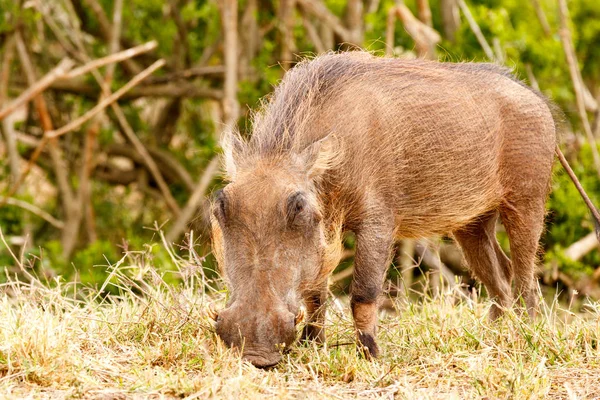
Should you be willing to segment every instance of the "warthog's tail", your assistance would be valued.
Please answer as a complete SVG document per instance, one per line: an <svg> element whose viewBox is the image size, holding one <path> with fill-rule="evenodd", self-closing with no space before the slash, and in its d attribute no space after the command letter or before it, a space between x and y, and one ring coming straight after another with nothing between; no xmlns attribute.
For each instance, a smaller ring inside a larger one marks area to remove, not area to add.
<svg viewBox="0 0 600 400"><path fill-rule="evenodd" d="M577 177L566 159L563 154L558 145L557 144L555 151L561 164L566 171L570 178L573 182L584 201L591 212L593 217L595 227L595 231L598 242L600 242L600 213L597 208L596 208L583 188Z"/></svg>

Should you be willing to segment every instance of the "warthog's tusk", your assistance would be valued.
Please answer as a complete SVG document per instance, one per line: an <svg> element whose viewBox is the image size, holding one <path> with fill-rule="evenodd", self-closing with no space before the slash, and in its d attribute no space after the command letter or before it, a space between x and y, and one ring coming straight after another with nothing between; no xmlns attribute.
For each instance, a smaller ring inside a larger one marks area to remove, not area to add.
<svg viewBox="0 0 600 400"><path fill-rule="evenodd" d="M212 304L208 306L207 309L206 313L208 317L209 317L216 322L218 317L218 312Z"/></svg>
<svg viewBox="0 0 600 400"><path fill-rule="evenodd" d="M303 308L301 308L295 317L295 323L296 325L303 321L305 317L305 312Z"/></svg>

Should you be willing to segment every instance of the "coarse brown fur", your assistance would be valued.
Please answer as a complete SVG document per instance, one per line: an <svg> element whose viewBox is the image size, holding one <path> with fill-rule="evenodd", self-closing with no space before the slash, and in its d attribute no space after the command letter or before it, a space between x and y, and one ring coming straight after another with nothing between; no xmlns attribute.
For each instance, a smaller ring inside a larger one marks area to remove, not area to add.
<svg viewBox="0 0 600 400"><path fill-rule="evenodd" d="M247 142L231 131L224 140L226 170L230 181L214 203L213 234L215 252L232 294L229 303L217 319L217 333L230 345L242 348L244 357L258 366L274 365L280 358L280 349L294 342L294 317L302 301L307 305L308 321L303 336L323 341L322 321L327 277L339 261L342 231L354 231L357 241L354 278L351 293L358 338L367 354L377 356L376 333L377 303L395 239L423 237L452 233L461 247L471 269L499 304L491 312L494 318L516 298L522 299L531 313L537 304L534 288L534 263L542 230L556 142L555 123L545 99L519 82L507 70L490 64L454 64L375 57L365 51L324 55L300 64L288 72L264 107L254 116L252 137ZM494 226L500 216L510 239L512 261L505 256L496 240Z"/></svg>

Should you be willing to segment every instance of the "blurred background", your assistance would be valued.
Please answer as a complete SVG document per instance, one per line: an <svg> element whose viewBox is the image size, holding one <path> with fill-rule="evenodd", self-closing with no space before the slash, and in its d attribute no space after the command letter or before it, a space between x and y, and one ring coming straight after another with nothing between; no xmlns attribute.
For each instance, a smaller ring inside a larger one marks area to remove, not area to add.
<svg viewBox="0 0 600 400"><path fill-rule="evenodd" d="M494 62L511 68L519 78L548 96L564 111L563 151L595 204L600 204L600 160L597 142L600 137L600 2L591 0L123 0L0 0L0 226L4 243L0 243L0 265L8 274L23 277L32 272L56 283L58 278L100 286L125 252L143 252L160 271L169 272L173 255L198 254L195 266L214 276L207 216L210 194L223 185L219 169L219 136L225 124L237 124L242 132L251 132L250 113L297 61L323 52L363 48L380 55L409 58L420 57L448 62ZM589 211L557 162L538 271L543 291L550 296L557 292L569 303L588 296L600 299L600 256ZM462 282L466 292L474 283L450 237L400 242L387 285L390 295L406 295L410 289L435 291ZM343 262L331 277L334 293L347 290L352 274L353 236L347 235ZM507 253L508 243L500 224L497 233ZM13 256L23 260L28 269L17 268ZM168 278L177 283L178 273Z"/></svg>

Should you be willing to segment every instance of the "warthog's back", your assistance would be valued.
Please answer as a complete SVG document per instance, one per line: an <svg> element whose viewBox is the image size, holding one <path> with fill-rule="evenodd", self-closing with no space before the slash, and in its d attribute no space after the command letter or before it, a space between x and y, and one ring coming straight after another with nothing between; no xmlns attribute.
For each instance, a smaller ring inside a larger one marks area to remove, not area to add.
<svg viewBox="0 0 600 400"><path fill-rule="evenodd" d="M533 185L547 185L555 144L554 122L545 100L514 79L503 69L487 64L443 64L418 60L381 59L362 52L322 56L297 67L288 73L265 109L256 119L252 146L259 152L298 151L309 143L331 134L335 136L341 152L339 159L324 181L324 201L329 208L347 212L347 225L360 224L362 214L371 212L372 204L383 204L394 210L400 236L425 236L453 231L489 210L496 208L504 201L506 192Z"/></svg>

